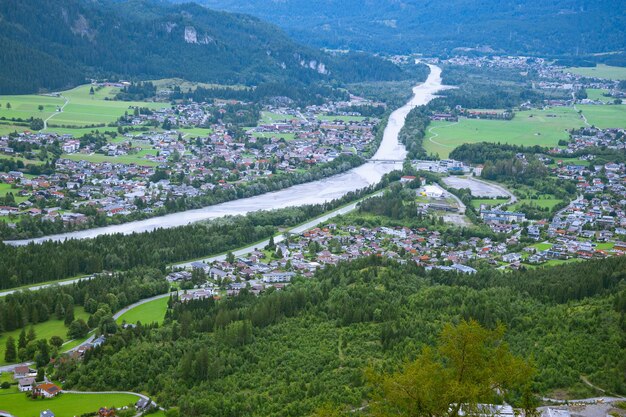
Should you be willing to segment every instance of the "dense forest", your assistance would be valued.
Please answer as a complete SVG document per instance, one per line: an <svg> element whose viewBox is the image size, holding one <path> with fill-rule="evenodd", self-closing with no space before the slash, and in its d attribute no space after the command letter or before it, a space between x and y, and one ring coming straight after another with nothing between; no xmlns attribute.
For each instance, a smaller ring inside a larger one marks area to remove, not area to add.
<svg viewBox="0 0 626 417"><path fill-rule="evenodd" d="M382 0L375 2L364 0L328 0L321 2L312 2L305 0L293 0L274 2L270 8L264 0L199 0L213 8L253 14L281 26L300 41L319 46L344 49L349 48L391 53L421 52L437 54L459 52L489 53L498 52L526 55L532 54L563 56L581 62L605 59L610 62L626 64L625 56L612 53L598 54L592 53L623 51L626 40L623 29L626 25L623 2L615 0L597 2L585 0L558 0L547 2L536 1L500 0L479 3L460 0L436 2Z"/></svg>
<svg viewBox="0 0 626 417"><path fill-rule="evenodd" d="M507 327L505 339L515 353L531 359L537 370L532 389L539 393L549 393L554 389L566 389L573 395L590 395L579 379L584 374L594 383L615 393L626 393L623 368L626 363L624 344L626 259L618 258L523 272L502 273L492 270L484 270L473 276L436 271L429 273L412 264L401 265L378 257L370 257L318 271L313 279L297 281L282 291L269 292L257 298L244 291L240 296L216 302L212 299L181 304L172 298L164 326L124 330L108 338L106 344L89 354L82 365L69 363L57 371L57 378L65 379L67 388L98 390L117 389L149 392L162 406L180 406L180 416L219 415L302 416L324 406L348 410L360 408L372 393L366 372L395 372L406 361L415 358L423 347L434 343L445 323L474 319L490 330L501 324ZM511 398L510 402L519 406L519 399ZM367 415L370 410L366 407L360 412Z"/></svg>
<svg viewBox="0 0 626 417"><path fill-rule="evenodd" d="M0 2L0 46L3 52L3 61L0 67L0 94L22 93L65 88L84 82L88 78L139 78L147 79L176 77L194 81L228 84L256 85L266 83L285 83L297 88L321 82L348 82L370 80L395 80L410 77L396 65L371 55L355 54L336 56L295 43L277 28L252 17L213 11L192 3L177 5L154 0L130 1L101 0L97 1L75 0L43 1Z"/></svg>

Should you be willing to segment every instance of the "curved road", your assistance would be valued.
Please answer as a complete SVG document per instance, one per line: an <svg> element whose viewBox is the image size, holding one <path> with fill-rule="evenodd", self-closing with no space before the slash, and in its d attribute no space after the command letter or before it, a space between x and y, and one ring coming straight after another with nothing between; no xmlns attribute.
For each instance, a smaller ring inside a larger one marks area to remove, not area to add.
<svg viewBox="0 0 626 417"><path fill-rule="evenodd" d="M431 71L426 81L413 89L414 96L408 103L391 114L379 148L370 161L347 172L317 181L297 185L282 190L193 210L117 225L32 239L4 242L15 245L24 245L32 242L37 243L50 240L59 241L72 238L77 239L93 238L100 235L118 233L127 234L150 231L160 228L168 228L186 225L194 222L213 219L229 215L246 214L254 211L275 209L310 204L318 204L330 201L351 192L379 182L383 175L395 169L397 164L385 162L376 162L377 160L394 161L399 165L404 161L407 151L398 140L398 135L405 122L406 116L414 107L426 104L435 97L436 93L445 88L441 83L441 68L430 64Z"/></svg>

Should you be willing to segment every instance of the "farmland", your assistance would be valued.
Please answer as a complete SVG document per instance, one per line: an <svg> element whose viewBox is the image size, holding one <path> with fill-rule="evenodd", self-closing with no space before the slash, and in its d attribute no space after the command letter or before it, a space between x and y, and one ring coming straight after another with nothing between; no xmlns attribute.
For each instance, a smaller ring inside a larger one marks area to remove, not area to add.
<svg viewBox="0 0 626 417"><path fill-rule="evenodd" d="M583 112L589 124L593 125L600 128L626 128L626 105L577 105L577 108Z"/></svg>
<svg viewBox="0 0 626 417"><path fill-rule="evenodd" d="M58 336L65 340L67 339L67 328L62 320L57 320L52 318L46 322L35 324L33 327L35 331L37 339L44 339L48 340L53 336ZM0 336L0 365L5 364L4 357L6 346L6 341L9 336L12 336L17 342L21 329L19 329L3 333ZM82 319L87 320L89 315L82 307L75 307L74 311L75 319ZM0 409L6 409L1 406Z"/></svg>
<svg viewBox="0 0 626 417"><path fill-rule="evenodd" d="M0 118L4 117L6 121L10 123L10 119L19 119L26 120L34 118L48 119L48 131L63 133L75 133L79 135L92 130L89 126L107 124L113 122L134 106L154 108L169 107L168 103L130 102L112 100L119 89L114 87L107 87L97 88L91 96L90 91L90 85L83 85L70 90L51 95L22 95L0 96ZM11 132L15 130L21 131L29 129L25 126L16 126L10 124L2 126L2 131ZM101 126L99 130L112 130ZM43 106L43 110L39 110L39 105ZM10 109L6 104L10 102Z"/></svg>
<svg viewBox="0 0 626 417"><path fill-rule="evenodd" d="M347 123L352 122L360 122L366 119L365 117L357 116L330 115L326 114L321 114L323 115L317 115L316 118L321 121L325 121L329 122L340 121Z"/></svg>
<svg viewBox="0 0 626 417"><path fill-rule="evenodd" d="M42 411L49 409L54 413L56 417L70 417L84 414L97 412L100 407L121 407L134 404L138 399L136 395L119 393L107 394L77 394L63 393L55 398L49 399L39 399L35 400L27 397L15 387L8 390L3 390L0 394L0 409L7 411L16 417L30 417L38 415Z"/></svg>
<svg viewBox="0 0 626 417"><path fill-rule="evenodd" d="M288 115L264 111L261 114L261 118L258 124L268 124L272 123L283 122L296 119L296 117L292 115Z"/></svg>
<svg viewBox="0 0 626 417"><path fill-rule="evenodd" d="M74 154L66 154L62 155L62 158L78 161L82 160L93 163L101 163L105 162L127 164L135 164L143 166L157 166L159 162L152 161L145 158L147 154L156 155L156 150L145 149L133 154L117 156L110 156L102 154L92 153L94 154L82 154L78 153Z"/></svg>
<svg viewBox="0 0 626 417"><path fill-rule="evenodd" d="M453 149L465 143L488 142L497 142L528 146L538 145L545 146L554 146L562 139L568 139L567 129L583 126L583 122L573 108L560 107L543 110L537 110L525 111L517 113L514 119L509 121L502 120L462 119L455 123L439 121L432 122L424 142L424 149L431 154L437 154L442 158L446 158Z"/></svg>
<svg viewBox="0 0 626 417"><path fill-rule="evenodd" d="M603 89L586 89L588 99L601 101L605 103L612 103L614 99L615 98L604 96L604 94L608 93L608 91Z"/></svg>
<svg viewBox="0 0 626 417"><path fill-rule="evenodd" d="M576 67L566 68L565 71L584 76L589 77L594 77L615 80L626 80L626 68L620 67L609 66L602 64L600 64L595 67Z"/></svg>

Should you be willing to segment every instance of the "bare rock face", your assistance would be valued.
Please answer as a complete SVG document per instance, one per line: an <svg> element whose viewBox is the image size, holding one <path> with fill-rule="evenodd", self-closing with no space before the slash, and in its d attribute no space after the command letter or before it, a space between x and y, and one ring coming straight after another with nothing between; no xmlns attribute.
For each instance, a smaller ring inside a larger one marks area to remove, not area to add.
<svg viewBox="0 0 626 417"><path fill-rule="evenodd" d="M192 26L186 26L185 28L184 35L184 39L186 43L197 44L198 44L197 33L196 29Z"/></svg>
<svg viewBox="0 0 626 417"><path fill-rule="evenodd" d="M207 45L215 42L214 38L206 34L200 36L194 26L186 26L184 33L184 39L186 43Z"/></svg>
<svg viewBox="0 0 626 417"><path fill-rule="evenodd" d="M171 33L173 29L177 27L177 24L173 22L167 22L165 25L165 29L169 35Z"/></svg>
<svg viewBox="0 0 626 417"><path fill-rule="evenodd" d="M95 31L90 28L88 20L83 15L79 14L77 19L73 23L71 27L71 32L82 37L87 37L92 42L95 36Z"/></svg>

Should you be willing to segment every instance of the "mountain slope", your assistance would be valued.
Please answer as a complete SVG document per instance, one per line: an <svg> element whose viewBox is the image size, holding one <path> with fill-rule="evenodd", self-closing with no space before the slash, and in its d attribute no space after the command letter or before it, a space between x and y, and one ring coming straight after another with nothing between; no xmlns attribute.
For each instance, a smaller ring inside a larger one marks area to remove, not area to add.
<svg viewBox="0 0 626 417"><path fill-rule="evenodd" d="M50 1L26 0L18 2L0 2L0 46L2 50L3 63L0 67L0 93L28 92L43 89L58 89L83 81L86 76L110 76L151 78L178 77L194 81L199 81L256 85L263 82L312 83L320 80L341 79L343 73L350 73L350 66L343 61L315 49L297 44L275 27L250 16L213 11L195 4L172 5L165 2L142 0L119 1L105 0L70 0ZM368 56L372 77L398 79L404 76L399 68L387 62Z"/></svg>
<svg viewBox="0 0 626 417"><path fill-rule="evenodd" d="M316 45L331 47L347 47L390 52L416 51L421 52L446 52L458 47L483 46L512 53L527 53L571 55L624 50L626 45L626 3L620 0L556 0L547 2L539 0L448 0L444 1L428 0L272 0L201 0L206 6L252 14L276 23L300 40L307 40Z"/></svg>

